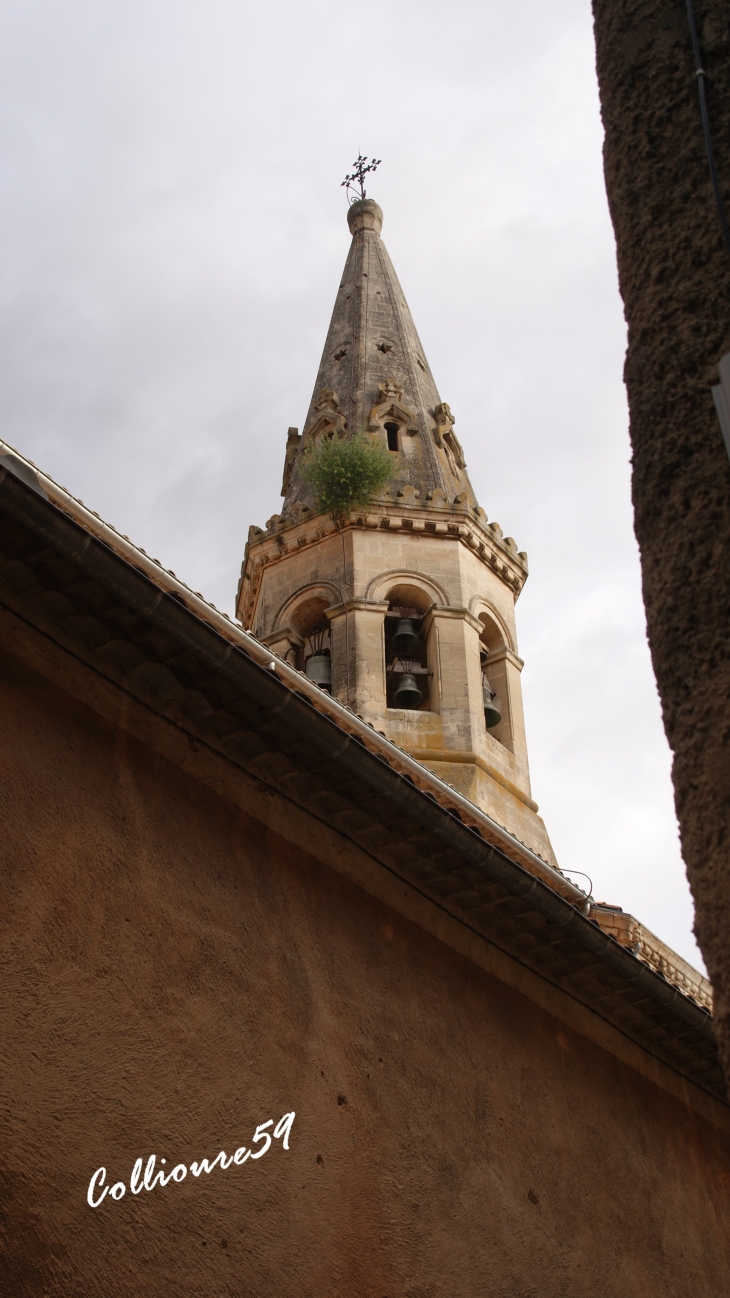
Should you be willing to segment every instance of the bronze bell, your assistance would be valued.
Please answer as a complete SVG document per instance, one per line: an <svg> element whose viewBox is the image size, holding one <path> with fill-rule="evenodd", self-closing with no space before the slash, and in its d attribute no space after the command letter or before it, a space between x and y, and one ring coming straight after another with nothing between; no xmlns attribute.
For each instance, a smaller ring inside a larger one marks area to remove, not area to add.
<svg viewBox="0 0 730 1298"><path fill-rule="evenodd" d="M406 709L416 709L423 700L423 694L418 688L414 675L410 673L403 673L399 684L394 696L394 705Z"/></svg>
<svg viewBox="0 0 730 1298"><path fill-rule="evenodd" d="M412 621L406 618L400 618L392 643L394 648L400 653L406 654L420 644L420 637L414 629Z"/></svg>
<svg viewBox="0 0 730 1298"><path fill-rule="evenodd" d="M482 674L483 704L486 728L490 729L498 725L501 720L501 714L494 701L496 694L492 689L487 679L486 675Z"/></svg>
<svg viewBox="0 0 730 1298"><path fill-rule="evenodd" d="M329 654L321 653L315 653L308 658L305 664L305 675L321 688L329 692L331 688L331 659Z"/></svg>

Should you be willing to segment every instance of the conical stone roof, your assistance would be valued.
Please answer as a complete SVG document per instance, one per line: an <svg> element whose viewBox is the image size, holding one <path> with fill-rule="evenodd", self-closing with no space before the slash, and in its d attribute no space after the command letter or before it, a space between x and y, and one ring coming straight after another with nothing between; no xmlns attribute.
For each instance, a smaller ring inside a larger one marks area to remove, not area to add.
<svg viewBox="0 0 730 1298"><path fill-rule="evenodd" d="M284 484L284 517L294 512L297 503L311 506L312 499L300 476L301 456L307 445L329 435L348 437L361 433L387 440L386 425L397 426L398 453L393 455L393 476L388 493L413 497L413 488L422 507L432 500L436 507L460 497L464 504L476 504L465 468L463 455L453 429L454 419L447 404L442 403L401 286L380 235L383 217L380 206L369 198L351 204L347 216L352 242L337 297L302 437L290 429Z"/></svg>

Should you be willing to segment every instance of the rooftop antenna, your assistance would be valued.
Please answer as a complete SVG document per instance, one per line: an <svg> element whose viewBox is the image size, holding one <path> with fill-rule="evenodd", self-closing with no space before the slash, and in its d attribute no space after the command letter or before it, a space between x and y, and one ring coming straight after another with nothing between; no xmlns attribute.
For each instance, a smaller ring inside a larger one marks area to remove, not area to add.
<svg viewBox="0 0 730 1298"><path fill-rule="evenodd" d="M367 157L359 154L353 166L353 174L346 176L340 187L346 187L346 192L349 204L366 199L364 183L365 176L370 172L374 172L380 164L381 160L373 158L368 162Z"/></svg>

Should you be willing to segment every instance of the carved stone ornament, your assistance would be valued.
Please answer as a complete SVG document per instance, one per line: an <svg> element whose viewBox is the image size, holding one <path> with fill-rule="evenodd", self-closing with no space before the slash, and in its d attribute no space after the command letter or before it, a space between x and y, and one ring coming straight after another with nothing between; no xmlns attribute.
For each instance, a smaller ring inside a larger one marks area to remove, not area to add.
<svg viewBox="0 0 730 1298"><path fill-rule="evenodd" d="M291 482L291 479L301 440L301 436L295 426L288 429L281 494L282 496L286 496Z"/></svg>
<svg viewBox="0 0 730 1298"><path fill-rule="evenodd" d="M381 428L385 419L391 418L404 424L408 432L412 435L418 433L418 423L416 413L402 404L403 389L392 379L388 379L379 384L379 402L371 409L368 422L368 431L376 431Z"/></svg>
<svg viewBox="0 0 730 1298"><path fill-rule="evenodd" d="M455 423L455 419L451 413L450 407L447 403L443 402L435 407L434 411L435 427L433 431L434 439L438 446L443 446L443 435L451 429Z"/></svg>
<svg viewBox="0 0 730 1298"><path fill-rule="evenodd" d="M339 437L344 437L347 427L347 422L344 415L340 409L340 400L337 392L329 388L324 388L314 403L313 408L318 414L307 431L308 440L313 440L325 433L332 433Z"/></svg>
<svg viewBox="0 0 730 1298"><path fill-rule="evenodd" d="M451 451L454 461L459 469L464 469L466 465L465 459L462 448L452 428L443 434L443 440L447 449Z"/></svg>
<svg viewBox="0 0 730 1298"><path fill-rule="evenodd" d="M435 427L433 431L434 439L437 445L451 452L454 462L459 469L465 468L465 460L462 448L453 430L455 422L448 403L442 402L437 405L434 410Z"/></svg>
<svg viewBox="0 0 730 1298"><path fill-rule="evenodd" d="M381 401L386 403L391 400L400 402L402 399L403 391L402 386L398 385L393 379L387 379L379 384L379 390Z"/></svg>
<svg viewBox="0 0 730 1298"><path fill-rule="evenodd" d="M338 394L334 390L324 387L314 404L314 409L321 413L326 411L330 412L338 412L340 407L340 402Z"/></svg>

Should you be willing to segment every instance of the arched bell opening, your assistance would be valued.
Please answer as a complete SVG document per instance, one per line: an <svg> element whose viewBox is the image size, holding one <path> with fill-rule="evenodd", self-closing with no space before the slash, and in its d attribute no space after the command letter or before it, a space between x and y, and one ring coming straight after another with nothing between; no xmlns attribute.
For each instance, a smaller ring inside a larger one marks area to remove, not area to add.
<svg viewBox="0 0 730 1298"><path fill-rule="evenodd" d="M426 712L431 710L431 692L432 673L430 668L428 639L424 632L424 619L433 602L426 593L414 586L403 585L393 588L387 595L389 607L384 619L387 708Z"/></svg>
<svg viewBox="0 0 730 1298"><path fill-rule="evenodd" d="M299 653L298 667L317 685L331 693L332 679L331 642L330 624L325 612L329 601L320 595L313 595L292 609L291 620L293 626L304 641Z"/></svg>
<svg viewBox="0 0 730 1298"><path fill-rule="evenodd" d="M480 613L479 618L483 628L480 634L479 645L481 675L482 703L486 731L495 739L509 749L513 749L509 685L507 675L506 646L502 629L487 613Z"/></svg>

